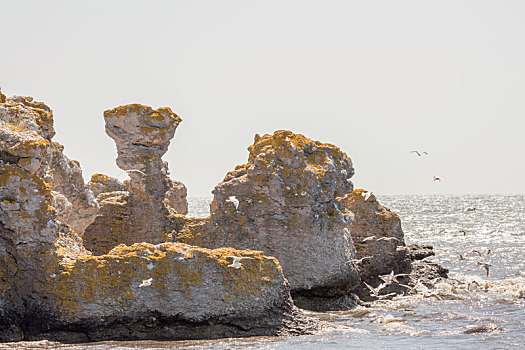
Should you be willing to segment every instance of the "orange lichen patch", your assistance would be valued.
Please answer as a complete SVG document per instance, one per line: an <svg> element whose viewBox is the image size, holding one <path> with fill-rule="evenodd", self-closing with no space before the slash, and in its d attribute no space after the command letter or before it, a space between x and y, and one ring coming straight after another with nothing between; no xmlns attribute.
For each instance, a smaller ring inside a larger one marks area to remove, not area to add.
<svg viewBox="0 0 525 350"><path fill-rule="evenodd" d="M100 182L105 183L103 182L108 182L110 178L106 175L105 174L95 173L97 174L93 174L90 181L93 182Z"/></svg>
<svg viewBox="0 0 525 350"><path fill-rule="evenodd" d="M162 107L156 110L152 109L151 107L138 104L131 104L127 105L120 106L110 110L106 110L104 113L104 117L114 116L119 117L124 117L131 113L140 114L144 114L158 122L162 122L169 118L170 123L174 123L179 124L182 120L179 116L172 112L170 108L166 107Z"/></svg>
<svg viewBox="0 0 525 350"><path fill-rule="evenodd" d="M10 122L0 121L0 128L4 128L18 133L24 132L26 131L26 127L25 123L21 120L14 120Z"/></svg>
<svg viewBox="0 0 525 350"><path fill-rule="evenodd" d="M247 168L251 165L249 164L244 164L242 165L237 165L235 168L235 170L231 171L228 172L223 180L223 182L226 182L234 178L236 178L246 174Z"/></svg>
<svg viewBox="0 0 525 350"><path fill-rule="evenodd" d="M53 121L53 115L51 110L48 106L41 102L33 101L33 97L14 96L4 102L8 108L8 115L13 116L23 122L25 126L22 131L19 127L17 132L26 132L28 128L29 130L33 129L32 126L40 127L40 135L46 138L50 138L54 136ZM17 131L16 128L12 131Z"/></svg>
<svg viewBox="0 0 525 350"><path fill-rule="evenodd" d="M14 145L8 148L8 152L15 155L20 156L30 156L39 155L42 151L50 146L50 142L44 139L31 139L29 140L22 140Z"/></svg>
<svg viewBox="0 0 525 350"><path fill-rule="evenodd" d="M189 218L182 215L174 215L170 217L173 223L176 228L176 232L173 232L174 238L177 242L185 243L191 245L200 246L205 247L209 245L208 239L210 238L208 230L209 218Z"/></svg>

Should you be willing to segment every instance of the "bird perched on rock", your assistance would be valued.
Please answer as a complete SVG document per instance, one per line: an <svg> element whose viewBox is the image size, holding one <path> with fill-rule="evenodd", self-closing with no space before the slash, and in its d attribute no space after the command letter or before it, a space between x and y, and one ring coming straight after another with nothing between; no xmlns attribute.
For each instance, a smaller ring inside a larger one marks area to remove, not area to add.
<svg viewBox="0 0 525 350"><path fill-rule="evenodd" d="M232 267L238 269L241 267L242 267L241 260L246 259L255 259L253 258L247 257L231 256L227 256L227 258L233 258L233 260L232 264L228 265L228 267Z"/></svg>
<svg viewBox="0 0 525 350"><path fill-rule="evenodd" d="M152 284L152 282L153 278L148 278L150 279L142 280L142 282L139 286L139 288L148 287L146 286L151 286Z"/></svg>
<svg viewBox="0 0 525 350"><path fill-rule="evenodd" d="M393 240L400 242L401 242L398 238L394 237L382 237L377 240L379 241L395 241Z"/></svg>
<svg viewBox="0 0 525 350"><path fill-rule="evenodd" d="M139 174L143 176L148 176L145 173L137 169L131 169L129 170L125 170L125 172L129 175L131 173L135 173Z"/></svg>
<svg viewBox="0 0 525 350"><path fill-rule="evenodd" d="M365 260L369 260L373 259L373 256L366 256L364 257L363 257L359 259L352 259L351 261L357 264L362 264Z"/></svg>
<svg viewBox="0 0 525 350"><path fill-rule="evenodd" d="M235 207L236 211L237 210L239 205L239 201L235 196L231 196L225 201L228 202L232 203Z"/></svg>

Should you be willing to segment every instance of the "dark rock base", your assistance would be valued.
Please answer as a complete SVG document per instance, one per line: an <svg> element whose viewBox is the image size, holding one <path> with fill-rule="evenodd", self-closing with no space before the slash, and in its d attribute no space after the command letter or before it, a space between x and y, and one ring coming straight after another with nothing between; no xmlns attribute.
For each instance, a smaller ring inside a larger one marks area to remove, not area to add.
<svg viewBox="0 0 525 350"><path fill-rule="evenodd" d="M269 336L276 336L313 334L320 330L321 324L317 319L307 316L297 308L293 308L292 312L284 315L270 312L264 317L256 319L250 316L238 318L224 319L211 319L204 322L193 322L151 314L137 319L122 318L117 320L87 320L81 324L53 325L47 323L28 325L30 324L6 325L0 329L0 341L5 342L46 340L67 343L81 343L112 340L159 340L163 341L216 339L234 337Z"/></svg>

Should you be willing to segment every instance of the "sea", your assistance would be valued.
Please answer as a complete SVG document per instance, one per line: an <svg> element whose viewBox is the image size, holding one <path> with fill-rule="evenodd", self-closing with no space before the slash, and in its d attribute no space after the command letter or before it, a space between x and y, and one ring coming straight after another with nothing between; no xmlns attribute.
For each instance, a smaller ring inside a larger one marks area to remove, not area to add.
<svg viewBox="0 0 525 350"><path fill-rule="evenodd" d="M400 215L407 244L427 244L433 246L436 255L426 259L436 262L449 269L449 277L454 279L455 283L436 281L433 288L414 295L397 297L392 300L376 302L369 307L360 306L353 310L322 313L307 312L310 316L319 318L330 325L327 330L313 336L235 338L206 341L117 341L70 345L46 341L3 344L0 348L48 348L100 350L117 349L338 349L525 349L525 194L510 195L377 195L380 202ZM189 198L189 216L202 217L209 215L209 204L212 198ZM489 276L486 270L483 266L489 266Z"/></svg>

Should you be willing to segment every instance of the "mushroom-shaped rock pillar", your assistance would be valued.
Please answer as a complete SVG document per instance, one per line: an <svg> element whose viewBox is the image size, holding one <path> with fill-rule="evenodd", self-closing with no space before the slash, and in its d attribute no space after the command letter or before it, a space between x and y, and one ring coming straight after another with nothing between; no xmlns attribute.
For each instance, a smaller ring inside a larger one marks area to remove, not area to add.
<svg viewBox="0 0 525 350"><path fill-rule="evenodd" d="M116 161L118 166L127 172L130 177L130 191L138 190L147 194L156 202L163 202L166 193L171 186L171 182L168 176L167 167L161 158L166 152L177 127L182 120L166 106L155 110L150 107L137 104L131 104L104 111L104 117L106 125L106 132L116 143L118 154Z"/></svg>

